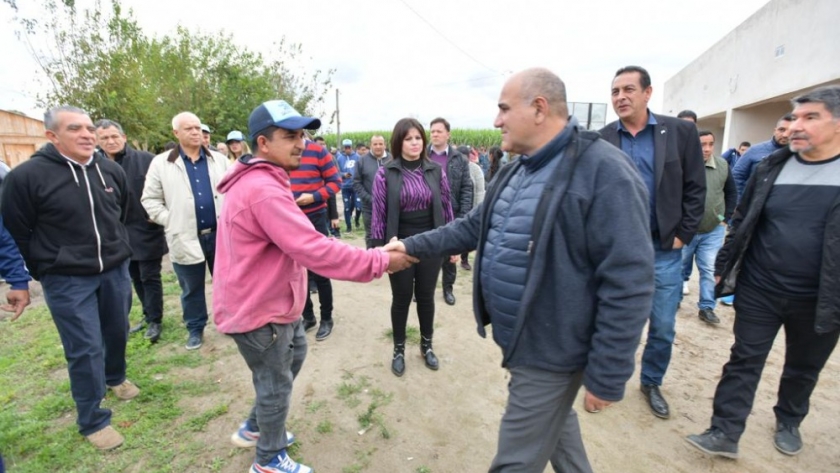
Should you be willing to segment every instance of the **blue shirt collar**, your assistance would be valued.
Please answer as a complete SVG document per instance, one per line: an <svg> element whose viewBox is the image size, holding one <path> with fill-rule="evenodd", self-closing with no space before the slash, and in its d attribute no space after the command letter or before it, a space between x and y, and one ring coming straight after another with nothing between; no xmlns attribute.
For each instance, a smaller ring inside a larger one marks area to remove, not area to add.
<svg viewBox="0 0 840 473"><path fill-rule="evenodd" d="M648 109L646 109L647 115L648 113L648 118L647 125L654 125L658 124L653 113ZM620 131L624 131L627 132L627 131L620 119L617 122L616 129Z"/></svg>
<svg viewBox="0 0 840 473"><path fill-rule="evenodd" d="M189 160L191 161L189 157L186 155L180 145L179 144L178 148L180 156L185 160ZM206 159L206 156L203 145L199 149L200 153L199 154L199 160Z"/></svg>

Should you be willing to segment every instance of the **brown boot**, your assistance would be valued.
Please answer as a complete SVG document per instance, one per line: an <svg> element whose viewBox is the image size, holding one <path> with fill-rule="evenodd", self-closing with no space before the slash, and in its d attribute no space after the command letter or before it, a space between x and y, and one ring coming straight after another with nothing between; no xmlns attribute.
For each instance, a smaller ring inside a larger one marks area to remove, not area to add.
<svg viewBox="0 0 840 473"><path fill-rule="evenodd" d="M109 425L102 429L94 433L87 436L86 437L95 448L105 451L114 449L122 445L124 441L124 437Z"/></svg>
<svg viewBox="0 0 840 473"><path fill-rule="evenodd" d="M127 379L119 385L115 386L108 386L108 389L112 390L116 396L118 398L122 400L129 400L134 398L138 395L140 391L138 387L128 380Z"/></svg>

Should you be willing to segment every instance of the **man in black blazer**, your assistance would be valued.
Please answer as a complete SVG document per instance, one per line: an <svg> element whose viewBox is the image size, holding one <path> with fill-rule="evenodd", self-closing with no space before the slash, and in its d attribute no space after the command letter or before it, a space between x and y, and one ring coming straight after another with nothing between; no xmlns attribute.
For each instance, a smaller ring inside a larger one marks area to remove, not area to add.
<svg viewBox="0 0 840 473"><path fill-rule="evenodd" d="M692 122L651 113L647 107L652 91L650 75L643 67L627 66L617 71L612 83L611 100L619 120L605 126L600 132L604 139L625 152L633 161L649 192L651 241L655 251L655 293L641 369L641 389L647 399L653 414L661 418L668 418L670 414L667 402L659 390L670 360L675 331L675 320L682 287L681 274L681 251L694 237L704 212L706 188L704 162L696 126Z"/></svg>

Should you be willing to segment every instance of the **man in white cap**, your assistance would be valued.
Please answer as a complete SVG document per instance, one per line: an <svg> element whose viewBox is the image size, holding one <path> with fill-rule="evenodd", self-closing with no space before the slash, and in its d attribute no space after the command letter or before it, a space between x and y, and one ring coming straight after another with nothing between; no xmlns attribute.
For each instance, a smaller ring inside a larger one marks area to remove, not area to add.
<svg viewBox="0 0 840 473"><path fill-rule="evenodd" d="M306 267L330 278L357 281L368 281L382 276L387 271L400 271L418 260L398 253L387 253L380 249L363 250L329 238L317 231L298 205L292 192L289 172L299 167L305 146L304 129L318 129L321 120L302 116L283 100L273 100L258 106L250 115L249 124L254 154L236 161L217 188L227 199L219 220L217 264L218 270L213 289L214 319L219 331L232 337L253 375L256 400L248 418L230 438L239 447L256 447L256 457L250 473L309 473L313 470L292 460L286 452L294 437L284 429L294 380L305 358L307 345L301 318L307 292Z"/></svg>

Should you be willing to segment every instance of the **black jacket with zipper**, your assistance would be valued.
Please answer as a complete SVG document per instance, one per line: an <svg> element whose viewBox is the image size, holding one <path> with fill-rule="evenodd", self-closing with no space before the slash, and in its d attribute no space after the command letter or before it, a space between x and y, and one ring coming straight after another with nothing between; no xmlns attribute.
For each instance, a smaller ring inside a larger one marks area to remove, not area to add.
<svg viewBox="0 0 840 473"><path fill-rule="evenodd" d="M127 187L127 203L125 223L132 252L132 260L142 261L159 259L168 252L167 244L163 227L149 220L148 214L140 202L145 182L145 178L154 155L148 152L135 149L126 144L123 150L115 155L114 160L125 170Z"/></svg>
<svg viewBox="0 0 840 473"><path fill-rule="evenodd" d="M719 276L720 280L715 289L715 297L719 297L734 294L738 276L751 240L764 209L768 197L786 162L790 159L795 159L787 146L774 152L760 162L747 183L743 194L730 221L730 228L723 245L717 255L715 265L715 276ZM817 333L826 333L840 329L840 292L837 288L840 283L840 197L833 202L827 218L824 235L818 294L814 328Z"/></svg>
<svg viewBox="0 0 840 473"><path fill-rule="evenodd" d="M47 144L35 153L30 159L13 169L5 179L2 197L3 203L2 214L5 225L15 240L33 277L38 279L45 274L80 275L95 275L112 269L132 256L124 223L128 200L128 193L125 173L119 164L95 154L91 162L84 166L62 156L53 144Z"/></svg>

